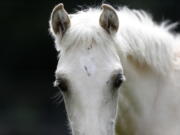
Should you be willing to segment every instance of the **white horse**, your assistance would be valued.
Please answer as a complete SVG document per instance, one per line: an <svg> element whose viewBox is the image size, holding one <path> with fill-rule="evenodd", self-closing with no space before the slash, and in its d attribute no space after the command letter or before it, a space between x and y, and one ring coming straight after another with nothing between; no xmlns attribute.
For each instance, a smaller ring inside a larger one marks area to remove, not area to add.
<svg viewBox="0 0 180 135"><path fill-rule="evenodd" d="M64 8L63 4L59 4L53 9L50 20L50 31L54 38L57 50L60 58L57 67L55 84L61 91L64 99L70 127L73 135L162 135L180 135L180 35L171 32L175 25L168 25L164 22L160 24L155 23L149 15L143 11L131 10L125 7L117 10L106 4L102 4L102 10L97 8L92 8L69 15Z"/></svg>

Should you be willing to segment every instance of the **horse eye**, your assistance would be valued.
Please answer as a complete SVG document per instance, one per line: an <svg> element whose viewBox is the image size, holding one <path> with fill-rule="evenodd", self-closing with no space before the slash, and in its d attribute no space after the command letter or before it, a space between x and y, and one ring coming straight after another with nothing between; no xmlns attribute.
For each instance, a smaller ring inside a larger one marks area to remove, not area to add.
<svg viewBox="0 0 180 135"><path fill-rule="evenodd" d="M114 75L113 78L113 88L119 88L122 83L124 80L124 79L123 75L119 73L119 74Z"/></svg>
<svg viewBox="0 0 180 135"><path fill-rule="evenodd" d="M54 84L55 88L56 87L63 92L69 91L68 90L67 80L60 78L62 79L57 79Z"/></svg>

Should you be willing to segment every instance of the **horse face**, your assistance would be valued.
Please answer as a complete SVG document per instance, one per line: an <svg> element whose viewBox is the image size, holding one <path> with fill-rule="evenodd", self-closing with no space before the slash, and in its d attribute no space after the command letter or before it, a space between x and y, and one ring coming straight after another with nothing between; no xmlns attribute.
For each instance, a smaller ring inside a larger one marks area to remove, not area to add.
<svg viewBox="0 0 180 135"><path fill-rule="evenodd" d="M57 66L56 73L56 79L55 84L60 90L63 96L68 117L70 125L73 135L114 135L114 131L116 116L118 100L118 92L121 85L124 79L122 66L118 54L115 49L112 34L117 31L118 25L117 16L113 8L107 5L103 5L103 12L100 17L100 27L102 31L101 35L97 34L100 32L92 32L93 30L82 29L81 33L78 36L77 31L80 27L79 25L70 24L70 20L67 13L64 9L62 4L59 4L54 10L55 13L52 13L52 17L50 22L52 31L55 36L56 40L56 45L57 47L61 46L61 55ZM53 26L55 25L62 25L60 26ZM58 14L58 18L56 15L53 14ZM82 34L83 30L85 34ZM55 22L60 21L62 22Z"/></svg>
<svg viewBox="0 0 180 135"><path fill-rule="evenodd" d="M71 128L72 127L74 135L107 135L111 134L113 135L117 109L118 92L122 82L123 78L122 68L119 62L119 59L112 55L108 56L98 48L94 48L91 52L85 49L80 51L74 49L64 54L60 59L57 67L56 74L56 79L55 84L61 91L63 95L67 112L69 118ZM107 59L111 60L113 61L107 61Z"/></svg>

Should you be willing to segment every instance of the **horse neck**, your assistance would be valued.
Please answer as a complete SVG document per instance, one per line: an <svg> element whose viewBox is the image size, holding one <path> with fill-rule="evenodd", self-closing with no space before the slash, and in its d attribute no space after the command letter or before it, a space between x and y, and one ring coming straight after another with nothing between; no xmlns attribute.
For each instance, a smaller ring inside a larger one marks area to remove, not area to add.
<svg viewBox="0 0 180 135"><path fill-rule="evenodd" d="M119 94L119 111L118 120L121 130L125 129L126 134L136 133L139 134L145 134L144 131L149 132L151 134L150 130L155 131L164 124L165 120L167 124L169 120L172 121L171 116L164 119L157 119L163 116L167 116L172 113L168 107L172 105L177 102L175 97L179 94L180 85L174 85L175 81L180 79L180 72L176 79L174 76L178 73L167 72L166 76L154 70L152 70L150 66L145 63L140 63L132 56L128 56L121 59L123 66L125 76L126 80L122 86L121 90ZM120 123L124 121L126 123ZM145 127L148 130L144 130ZM177 111L179 114L180 110ZM120 134L122 134L120 130Z"/></svg>
<svg viewBox="0 0 180 135"><path fill-rule="evenodd" d="M121 22L122 26L118 34L120 40L118 45L119 49L119 55L120 55L123 67L127 82L125 82L123 88L125 93L122 94L125 96L130 96L126 94L130 92L136 101L131 101L135 103L137 102L136 106L140 106L141 110L148 112L152 109L151 107L147 108L147 106L153 106L157 93L159 92L161 93L162 86L166 83L165 78L169 77L173 71L174 57L174 51L173 53L174 47L175 39L172 33L171 33L166 29L157 25L151 23L147 24L140 21L127 20L130 18L123 18ZM144 99L141 97L147 97ZM142 99L142 101L138 100Z"/></svg>
<svg viewBox="0 0 180 135"><path fill-rule="evenodd" d="M170 121L170 118L160 119L160 114L167 115L168 113L172 113L171 110L168 110L169 105L178 102L173 99L173 96L178 95L180 86L179 85L175 87L174 82L179 79L174 77L177 73L174 72L174 63L175 55L174 51L176 48L177 42L174 35L164 28L153 24L145 24L142 22L136 22L127 19L123 21L123 18L121 22L122 25L119 31L119 43L118 45L119 49L119 53L123 67L126 80L123 85L120 92L119 105L119 119L124 119L121 121L130 121L132 126L129 126L129 123L120 123L122 130L123 128L122 124L127 124L126 127L130 127L129 131L137 130L137 128L146 127L153 127L154 130L159 125L163 125L165 121ZM139 129L139 133L143 130ZM171 94L168 93L171 91ZM143 123L142 125L139 123ZM180 110L177 111L180 112Z"/></svg>

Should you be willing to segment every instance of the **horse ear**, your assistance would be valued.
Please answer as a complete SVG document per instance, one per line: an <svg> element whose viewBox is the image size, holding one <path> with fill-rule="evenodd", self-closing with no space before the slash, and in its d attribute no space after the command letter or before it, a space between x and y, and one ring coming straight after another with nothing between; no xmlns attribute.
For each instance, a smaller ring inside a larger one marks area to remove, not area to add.
<svg viewBox="0 0 180 135"><path fill-rule="evenodd" d="M102 27L109 33L112 34L110 33L114 33L118 31L119 26L119 22L118 15L116 13L115 9L111 6L107 4L104 4L100 7L102 7L103 11L100 16L99 22Z"/></svg>
<svg viewBox="0 0 180 135"><path fill-rule="evenodd" d="M61 3L56 6L55 7L52 12L51 14L50 23L50 30L53 34L57 35L55 34L60 34L61 36L61 38L70 26L70 19L68 14L64 8L64 5Z"/></svg>

